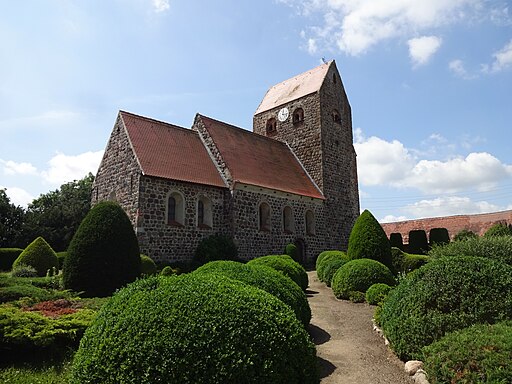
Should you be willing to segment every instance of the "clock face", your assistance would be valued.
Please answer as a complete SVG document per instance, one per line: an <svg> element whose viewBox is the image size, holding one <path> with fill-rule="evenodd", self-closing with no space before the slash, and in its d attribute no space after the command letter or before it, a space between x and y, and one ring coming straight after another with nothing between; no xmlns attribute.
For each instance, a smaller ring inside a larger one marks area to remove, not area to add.
<svg viewBox="0 0 512 384"><path fill-rule="evenodd" d="M285 107L280 110L278 114L278 118L280 122L284 122L288 117L289 116L289 112L287 108Z"/></svg>

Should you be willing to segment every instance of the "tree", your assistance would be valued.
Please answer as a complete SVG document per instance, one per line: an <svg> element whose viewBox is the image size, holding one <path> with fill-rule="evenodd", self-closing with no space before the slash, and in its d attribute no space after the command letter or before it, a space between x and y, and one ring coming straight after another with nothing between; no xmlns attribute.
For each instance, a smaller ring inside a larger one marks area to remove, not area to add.
<svg viewBox="0 0 512 384"><path fill-rule="evenodd" d="M21 229L25 212L22 208L11 203L9 198L6 193L5 189L0 189L0 248L17 246L16 238Z"/></svg>
<svg viewBox="0 0 512 384"><path fill-rule="evenodd" d="M86 215L90 208L90 202L92 187L94 176L90 173L80 180L67 183L62 185L60 189L43 194L32 202L28 207L25 218L19 243L23 247L39 236L43 236L55 251L62 251L66 250L73 236L81 222Z"/></svg>

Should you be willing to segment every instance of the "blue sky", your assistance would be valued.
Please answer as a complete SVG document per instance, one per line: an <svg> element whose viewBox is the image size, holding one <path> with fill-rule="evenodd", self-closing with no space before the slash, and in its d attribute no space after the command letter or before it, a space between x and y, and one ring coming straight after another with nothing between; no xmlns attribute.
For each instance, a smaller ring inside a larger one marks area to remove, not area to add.
<svg viewBox="0 0 512 384"><path fill-rule="evenodd" d="M14 203L25 206L39 195L58 188L62 183L82 178L88 171L95 173L119 109L190 127L197 112L246 128L252 128L252 116L268 87L320 64L322 57L337 62L352 108L362 209L368 209L382 221L512 209L512 3L506 0L318 0L218 1L168 0L0 1L0 183Z"/></svg>

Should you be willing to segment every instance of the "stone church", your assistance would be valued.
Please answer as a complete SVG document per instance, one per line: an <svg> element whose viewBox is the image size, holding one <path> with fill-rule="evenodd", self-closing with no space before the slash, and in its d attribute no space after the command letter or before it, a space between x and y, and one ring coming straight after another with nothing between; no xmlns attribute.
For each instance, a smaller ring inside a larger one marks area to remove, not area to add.
<svg viewBox="0 0 512 384"><path fill-rule="evenodd" d="M335 62L331 61L270 87L253 116L253 132L198 114L190 129L123 111L119 112L93 185L92 204L104 200L115 200L124 208L133 223L142 252L159 261L185 261L191 259L199 242L208 236L219 233L230 235L238 246L239 256L247 260L262 255L283 253L286 243L296 243L303 263L311 263L321 251L329 249L346 249L351 228L359 213L359 204L356 157L353 145L351 109Z"/></svg>

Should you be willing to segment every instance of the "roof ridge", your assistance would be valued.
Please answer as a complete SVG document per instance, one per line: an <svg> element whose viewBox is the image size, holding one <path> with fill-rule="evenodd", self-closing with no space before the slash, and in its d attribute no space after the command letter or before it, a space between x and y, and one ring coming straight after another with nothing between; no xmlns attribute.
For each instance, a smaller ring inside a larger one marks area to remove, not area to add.
<svg viewBox="0 0 512 384"><path fill-rule="evenodd" d="M141 115L126 111L122 110L119 110L119 113L122 114L131 115L129 116L152 122L159 124L162 124L169 127L170 128L176 128L184 130L195 134L198 133L189 128L184 127L174 124L160 120Z"/></svg>
<svg viewBox="0 0 512 384"><path fill-rule="evenodd" d="M214 122L216 122L222 124L228 128L237 130L246 134L252 135L256 137L260 138L264 140L269 140L273 142L283 146L288 146L283 142L273 138L259 134L249 130L236 126L232 124L221 121L204 115L198 113L198 114L201 118L205 118Z"/></svg>

